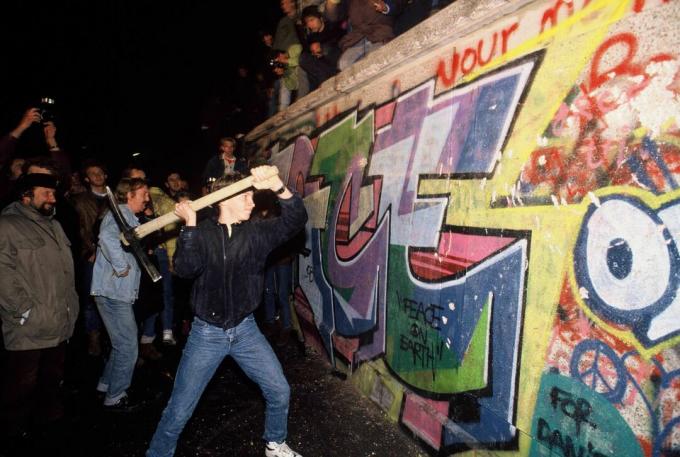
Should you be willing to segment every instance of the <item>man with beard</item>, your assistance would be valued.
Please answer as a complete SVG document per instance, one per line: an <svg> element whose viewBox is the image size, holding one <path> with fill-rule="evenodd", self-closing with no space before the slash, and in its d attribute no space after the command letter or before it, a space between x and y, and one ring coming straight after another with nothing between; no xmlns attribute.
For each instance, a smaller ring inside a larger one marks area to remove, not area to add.
<svg viewBox="0 0 680 457"><path fill-rule="evenodd" d="M64 412L59 393L63 378L66 341L71 337L78 314L78 299L74 282L74 267L69 242L60 224L54 219L56 199L57 177L46 173L32 173L20 177L17 182L18 200L7 206L0 216L0 312L4 342L7 350L6 362L2 371L4 380L0 398L0 429L7 437L1 441L9 442L25 437L30 425L37 431L52 428L55 422L63 417Z"/></svg>

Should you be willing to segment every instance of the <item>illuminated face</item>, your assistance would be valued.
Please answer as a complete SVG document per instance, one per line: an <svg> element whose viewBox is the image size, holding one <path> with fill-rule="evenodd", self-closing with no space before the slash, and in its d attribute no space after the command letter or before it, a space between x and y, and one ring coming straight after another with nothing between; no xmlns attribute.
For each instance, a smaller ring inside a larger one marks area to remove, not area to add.
<svg viewBox="0 0 680 457"><path fill-rule="evenodd" d="M280 4L282 12L286 15L288 16L292 16L295 12L295 4L293 0L281 0Z"/></svg>
<svg viewBox="0 0 680 457"><path fill-rule="evenodd" d="M172 173L167 177L166 184L169 190L176 193L182 189L182 181L181 176L177 173Z"/></svg>
<svg viewBox="0 0 680 457"><path fill-rule="evenodd" d="M321 31L323 24L323 23L320 18L319 18L315 16L307 16L305 19L305 26L312 32L317 32Z"/></svg>
<svg viewBox="0 0 680 457"><path fill-rule="evenodd" d="M136 214L142 212L145 208L150 199L149 191L147 186L143 186L133 191L127 193L127 204L131 211Z"/></svg>
<svg viewBox="0 0 680 457"><path fill-rule="evenodd" d="M140 169L132 168L134 169L131 169L129 178L138 178L146 180L146 175L144 171Z"/></svg>
<svg viewBox="0 0 680 457"><path fill-rule="evenodd" d="M235 145L230 141L222 141L220 145L220 152L222 156L222 158L230 158L234 157L234 155Z"/></svg>
<svg viewBox="0 0 680 457"><path fill-rule="evenodd" d="M86 176L85 177L87 182L93 187L103 187L106 183L107 176L103 169L97 166L90 166L85 171Z"/></svg>
<svg viewBox="0 0 680 457"><path fill-rule="evenodd" d="M11 175L12 179L17 179L22 173L22 168L25 162L26 161L22 158L15 158L12 162L10 166Z"/></svg>
<svg viewBox="0 0 680 457"><path fill-rule="evenodd" d="M219 203L219 206L221 214L226 214L228 220L232 223L238 223L250 219L251 213L255 206L253 199L253 191L248 191L223 201Z"/></svg>
<svg viewBox="0 0 680 457"><path fill-rule="evenodd" d="M54 206L56 203L55 189L42 187L37 186L33 188L33 196L27 196L23 197L23 203L31 206L42 214L48 216L52 215L54 212Z"/></svg>

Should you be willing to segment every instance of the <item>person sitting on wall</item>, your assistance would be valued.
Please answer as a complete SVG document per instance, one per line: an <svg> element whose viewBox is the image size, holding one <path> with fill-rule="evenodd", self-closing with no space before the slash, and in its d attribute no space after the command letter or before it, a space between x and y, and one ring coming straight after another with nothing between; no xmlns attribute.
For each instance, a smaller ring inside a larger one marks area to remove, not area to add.
<svg viewBox="0 0 680 457"><path fill-rule="evenodd" d="M342 53L338 61L338 69L342 71L394 38L393 18L390 14L400 10L403 0L390 0L386 1L380 0L371 1L361 0L326 0L325 7L326 17L334 21L339 21L346 17L349 23L349 31L339 42Z"/></svg>
<svg viewBox="0 0 680 457"><path fill-rule="evenodd" d="M334 22L326 21L316 6L312 5L305 8L302 13L302 19L306 32L306 47L300 57L300 65L306 72L309 78L310 90L314 90L324 81L334 76L337 72L337 62L340 55L340 50L338 46L338 41L343 34L343 30Z"/></svg>

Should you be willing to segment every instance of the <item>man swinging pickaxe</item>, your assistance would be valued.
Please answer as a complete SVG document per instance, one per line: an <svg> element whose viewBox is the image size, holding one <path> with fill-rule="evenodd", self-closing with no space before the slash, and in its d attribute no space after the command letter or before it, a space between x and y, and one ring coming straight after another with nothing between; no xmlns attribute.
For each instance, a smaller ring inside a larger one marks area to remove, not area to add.
<svg viewBox="0 0 680 457"><path fill-rule="evenodd" d="M115 197L107 185L106 190L112 213L121 231L121 240L124 245L129 246L136 259L152 280L156 282L162 278L157 269L147 255L141 240L146 236L170 224L182 221L173 211L136 227L130 227L125 220L119 208ZM247 189L252 187L253 176L249 176L237 182L211 193L191 202L190 206L194 211L198 211L213 204L226 199ZM272 176L278 174L278 168L272 167Z"/></svg>

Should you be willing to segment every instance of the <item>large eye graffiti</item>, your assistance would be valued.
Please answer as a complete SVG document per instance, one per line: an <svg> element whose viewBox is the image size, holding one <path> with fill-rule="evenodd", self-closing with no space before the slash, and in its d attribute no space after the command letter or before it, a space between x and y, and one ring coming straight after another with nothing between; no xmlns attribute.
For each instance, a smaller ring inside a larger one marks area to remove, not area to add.
<svg viewBox="0 0 680 457"><path fill-rule="evenodd" d="M604 198L599 206L592 205L585 216L575 247L574 265L579 294L590 308L602 318L631 327L643 344L654 344L660 337L668 336L668 331L677 331L664 324L666 335L651 335L650 322L664 313L664 320L670 317L662 311L672 307L678 289L680 260L672 233L658 214L638 200L628 197L618 196Z"/></svg>

